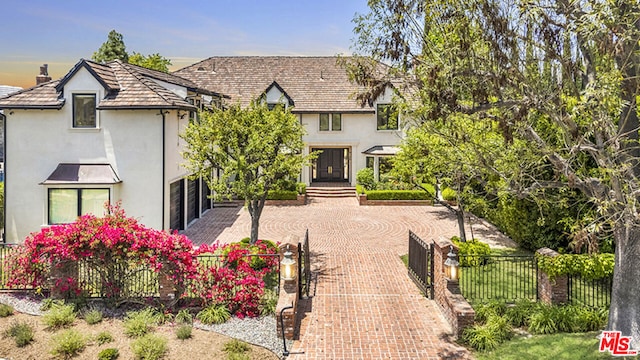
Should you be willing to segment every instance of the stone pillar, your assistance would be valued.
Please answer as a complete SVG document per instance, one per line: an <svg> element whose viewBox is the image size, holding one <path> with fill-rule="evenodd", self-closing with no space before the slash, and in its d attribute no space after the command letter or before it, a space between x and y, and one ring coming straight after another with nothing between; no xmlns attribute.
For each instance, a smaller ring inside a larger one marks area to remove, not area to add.
<svg viewBox="0 0 640 360"><path fill-rule="evenodd" d="M299 288L300 274L296 274L296 278L290 281L280 280L279 298L276 308L276 320L278 337L282 338L282 326L284 323L284 337L290 340L294 338L295 334L295 327L297 319L297 306L299 295ZM298 271L299 258L298 241L295 237L288 237L279 248L280 261L282 261L285 251L291 251L292 257L296 262L296 271ZM294 306L291 308L287 307Z"/></svg>
<svg viewBox="0 0 640 360"><path fill-rule="evenodd" d="M538 277L537 281L538 285L537 290L539 300L547 304L562 304L568 302L568 279L567 275L558 276L553 279L547 274L538 268ZM541 248L535 252L542 256L556 257L560 254L550 248Z"/></svg>

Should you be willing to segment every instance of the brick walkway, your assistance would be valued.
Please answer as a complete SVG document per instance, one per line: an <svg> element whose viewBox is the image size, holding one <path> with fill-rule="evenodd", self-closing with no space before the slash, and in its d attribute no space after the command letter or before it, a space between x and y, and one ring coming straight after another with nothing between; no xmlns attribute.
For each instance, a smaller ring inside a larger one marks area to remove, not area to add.
<svg viewBox="0 0 640 360"><path fill-rule="evenodd" d="M266 207L261 218L260 238L279 240L291 235L302 237L309 228L312 267L316 280L310 299L300 301L306 312L302 314L299 340L295 341L289 359L458 359L470 356L465 350L449 340L450 328L434 302L424 297L410 280L399 256L407 253L409 229L428 241L440 236L449 237L457 233L456 221L445 208L427 206L405 207L387 206L359 207L355 198L311 199L307 206ZM241 208L216 208L185 232L195 243L230 242L237 241L249 234L250 224L248 212Z"/></svg>

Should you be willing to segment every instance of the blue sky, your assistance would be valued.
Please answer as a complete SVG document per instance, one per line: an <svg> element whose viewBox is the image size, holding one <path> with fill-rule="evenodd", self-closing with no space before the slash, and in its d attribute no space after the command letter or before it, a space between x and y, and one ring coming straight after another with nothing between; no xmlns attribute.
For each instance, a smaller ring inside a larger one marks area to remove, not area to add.
<svg viewBox="0 0 640 360"><path fill-rule="evenodd" d="M135 0L89 1L65 0L3 0L0 6L3 14L0 27L0 84L24 87L33 86L41 64L49 63L49 75L55 79L61 77L81 58L89 58L107 38L108 32L113 29L122 34L129 53L138 52L143 54L158 53L172 60L174 70L211 56L254 55L325 55L348 54L354 37L352 19L356 13L367 13L367 0L278 0L247 0L175 1L159 0L151 1Z"/></svg>

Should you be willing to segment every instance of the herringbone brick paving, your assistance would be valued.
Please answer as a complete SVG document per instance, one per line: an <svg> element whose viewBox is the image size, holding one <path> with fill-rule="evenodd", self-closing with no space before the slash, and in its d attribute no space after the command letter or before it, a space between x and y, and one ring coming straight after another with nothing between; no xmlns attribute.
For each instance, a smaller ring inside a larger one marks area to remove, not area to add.
<svg viewBox="0 0 640 360"><path fill-rule="evenodd" d="M440 236L449 237L458 234L455 219L445 208L426 206L359 206L355 198L313 199L305 206L266 206L261 219L260 238L281 241L291 235L301 238L309 228L312 269L316 279L309 299L301 300L301 304L308 312L302 314L299 337L291 351L290 359L457 359L470 357L467 351L449 340L450 329L435 302L424 297L410 280L398 255L407 253L409 229L428 241ZM238 208L214 208L184 233L195 243L233 242L249 235L250 219L247 210Z"/></svg>

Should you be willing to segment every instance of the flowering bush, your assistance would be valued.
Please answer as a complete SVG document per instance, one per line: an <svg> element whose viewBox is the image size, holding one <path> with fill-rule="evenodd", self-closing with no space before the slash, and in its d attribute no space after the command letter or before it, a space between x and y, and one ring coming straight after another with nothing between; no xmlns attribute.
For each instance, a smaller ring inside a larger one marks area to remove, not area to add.
<svg viewBox="0 0 640 360"><path fill-rule="evenodd" d="M213 303L226 305L229 311L239 317L259 315L260 300L264 292L265 279L274 274L279 262L276 245L268 241L258 241L255 245L242 242L219 246L201 246L196 250L189 239L182 235L146 228L133 218L127 217L124 211L118 205L109 207L109 213L101 218L90 215L81 216L73 223L48 227L27 237L23 246L18 247L10 257L8 263L11 274L8 286L51 287L67 298L81 295L88 285L98 288L101 296L115 300L139 296L132 291L126 276L136 278L143 271L161 272L171 278L180 296L186 296L187 286L191 296L202 299L205 305ZM81 283L78 278L78 266L99 276L99 284ZM66 269L65 275L48 284L52 268ZM210 264L198 259L211 254L221 259ZM72 266L67 264L77 264L80 259L82 265Z"/></svg>

